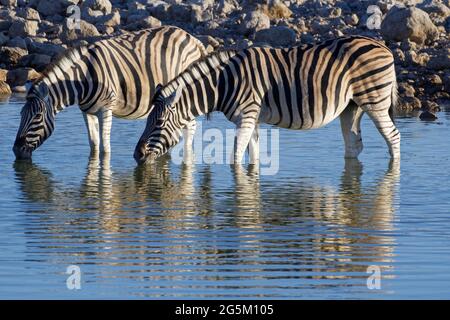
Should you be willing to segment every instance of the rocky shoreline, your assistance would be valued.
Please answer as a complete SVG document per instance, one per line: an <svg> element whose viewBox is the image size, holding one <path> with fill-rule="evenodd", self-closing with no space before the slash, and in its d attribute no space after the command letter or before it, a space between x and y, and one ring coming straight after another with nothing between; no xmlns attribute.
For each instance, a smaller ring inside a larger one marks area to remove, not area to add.
<svg viewBox="0 0 450 320"><path fill-rule="evenodd" d="M406 0L402 1L382 0L352 1L330 0L164 0L138 0L134 1L106 0L0 0L0 94L25 91L24 85L27 80L33 80L60 54L67 48L125 32L165 25L176 25L198 37L210 51L218 49L241 49L251 46L289 46L320 41L344 35L359 34L385 41L395 55L400 97L399 111L427 111L422 114L423 119L432 119L441 106L450 105L450 0ZM74 28L73 24L79 12L79 24Z"/></svg>

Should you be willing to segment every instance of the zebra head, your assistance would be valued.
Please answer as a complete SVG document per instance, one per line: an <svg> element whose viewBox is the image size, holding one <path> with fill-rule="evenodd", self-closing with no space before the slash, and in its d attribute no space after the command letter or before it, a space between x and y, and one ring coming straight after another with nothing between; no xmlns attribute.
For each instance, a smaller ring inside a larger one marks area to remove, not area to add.
<svg viewBox="0 0 450 320"><path fill-rule="evenodd" d="M53 109L49 103L49 92L48 87L44 82L40 82L33 85L28 92L25 104L21 112L21 121L13 148L13 150L17 159L30 159L33 151L43 143L52 133L54 129L54 118L55 114Z"/></svg>
<svg viewBox="0 0 450 320"><path fill-rule="evenodd" d="M181 88L176 89L166 97L164 95L160 86L158 86L157 91L152 101L153 107L148 117L146 127L135 149L134 157L138 164L149 162L153 162L155 159L164 154L173 146L179 142L182 128L190 121L184 119L177 105L181 96Z"/></svg>

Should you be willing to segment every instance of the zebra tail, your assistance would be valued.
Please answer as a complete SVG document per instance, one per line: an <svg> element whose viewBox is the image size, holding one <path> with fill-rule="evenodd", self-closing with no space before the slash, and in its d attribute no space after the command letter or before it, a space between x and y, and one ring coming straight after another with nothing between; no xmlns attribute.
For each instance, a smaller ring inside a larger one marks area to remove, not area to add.
<svg viewBox="0 0 450 320"><path fill-rule="evenodd" d="M391 105L389 109L389 115L393 123L394 122L395 125L395 122L394 117L396 108L398 101L398 88L397 83L395 75L394 78L391 95Z"/></svg>

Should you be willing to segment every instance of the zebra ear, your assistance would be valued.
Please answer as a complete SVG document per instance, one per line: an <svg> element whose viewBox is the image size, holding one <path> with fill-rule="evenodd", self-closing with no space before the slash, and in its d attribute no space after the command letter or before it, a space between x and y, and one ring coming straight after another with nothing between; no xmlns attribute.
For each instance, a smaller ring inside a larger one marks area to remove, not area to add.
<svg viewBox="0 0 450 320"><path fill-rule="evenodd" d="M42 83L39 83L38 87L38 91L41 96L41 97L45 98L47 97L49 93L48 87L44 82L40 82Z"/></svg>
<svg viewBox="0 0 450 320"><path fill-rule="evenodd" d="M155 88L155 92L152 99L151 104L154 105L157 97L161 94L161 91L163 87L161 84L157 84Z"/></svg>
<svg viewBox="0 0 450 320"><path fill-rule="evenodd" d="M180 98L182 93L182 89L179 87L177 87L175 91L172 93L165 99L166 105L168 105L172 107L177 103Z"/></svg>

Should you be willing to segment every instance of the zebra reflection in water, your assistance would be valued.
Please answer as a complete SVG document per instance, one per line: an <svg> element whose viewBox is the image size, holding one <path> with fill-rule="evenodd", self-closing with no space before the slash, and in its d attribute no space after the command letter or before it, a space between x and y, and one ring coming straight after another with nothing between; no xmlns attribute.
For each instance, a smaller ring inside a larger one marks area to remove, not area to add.
<svg viewBox="0 0 450 320"><path fill-rule="evenodd" d="M55 182L50 172L30 163L15 163L16 179L23 194L28 230L25 235L32 238L33 247L38 246L45 250L52 246L51 254L59 255L62 260L68 249L81 263L93 260L109 258L107 264L127 266L131 260L134 266L142 266L142 271L164 264L165 268L178 268L182 265L190 265L192 256L198 257L197 263L211 265L245 264L259 270L265 267L261 263L270 252L269 265L273 260L288 263L285 269L307 279L331 279L354 277L350 272L364 272L369 264L383 265L383 271L391 268L394 258L394 238L391 234L398 196L397 188L400 174L399 162L392 162L386 172L369 184L361 182L364 170L358 160L346 160L339 184L335 186L312 179L289 179L279 183L266 183L256 174L250 174L236 165L232 171L234 186L221 189L216 187L211 168L204 166L197 168L193 165L184 166L177 174L165 159L154 165L141 166L129 173L113 172L107 159L92 158L87 166L86 175L79 187L65 186ZM169 258L175 256L186 257L176 262ZM127 262L119 259L122 254L127 254Z"/></svg>

